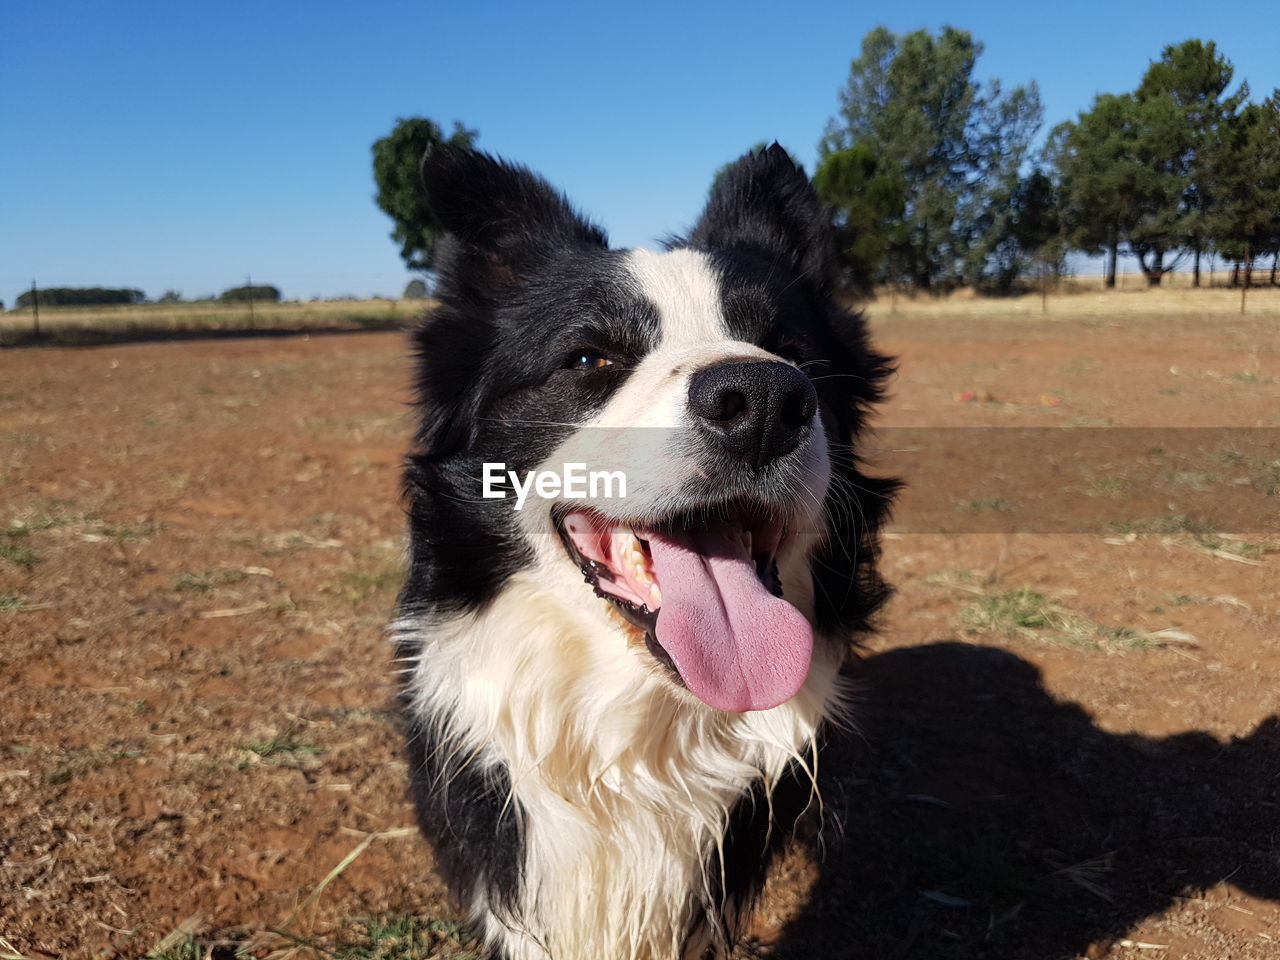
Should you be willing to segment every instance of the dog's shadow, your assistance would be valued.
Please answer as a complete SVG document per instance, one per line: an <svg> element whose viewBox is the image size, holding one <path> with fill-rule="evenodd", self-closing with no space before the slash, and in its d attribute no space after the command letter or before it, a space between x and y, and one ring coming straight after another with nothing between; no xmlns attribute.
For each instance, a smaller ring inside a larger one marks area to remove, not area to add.
<svg viewBox="0 0 1280 960"><path fill-rule="evenodd" d="M862 660L855 672L863 687L858 734L833 741L820 775L828 825L822 836L821 868L810 901L768 953L781 959L829 958L1054 960L1082 956L1094 942L1122 938L1135 924L1189 897L1198 899L1224 879L1259 898L1280 900L1280 718L1270 717L1248 736L1226 744L1200 731L1163 738L1112 735L1098 728L1079 706L1050 698L1035 667L1011 653L985 647L948 643L888 652ZM1259 932L1275 920L1255 914Z"/></svg>

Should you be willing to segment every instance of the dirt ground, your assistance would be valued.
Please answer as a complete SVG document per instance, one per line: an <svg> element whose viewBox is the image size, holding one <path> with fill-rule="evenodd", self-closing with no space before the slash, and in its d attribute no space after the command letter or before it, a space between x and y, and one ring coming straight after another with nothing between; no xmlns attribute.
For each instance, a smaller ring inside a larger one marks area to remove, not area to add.
<svg viewBox="0 0 1280 960"><path fill-rule="evenodd" d="M423 917L431 957L469 953L412 822L393 711L390 649L382 633L403 568L397 465L408 438L405 343L398 334L371 333L5 351L0 360L0 954L33 957L231 956L336 956L344 944L373 947L396 918ZM1280 957L1280 616L1276 599L1280 539L1255 531L1136 524L1118 508L1114 527L1051 533L933 533L911 520L941 496L955 515L1027 517L1016 488L950 495L944 470L905 494L885 546L885 572L899 590L858 662L859 732L838 739L821 775L826 826L778 865L743 956L898 958L1258 960ZM887 427L1280 427L1280 321L1178 319L914 319L878 318L878 342L900 357L900 373L880 422ZM1235 477L1230 460L1185 482L1207 491L1245 485L1279 507L1264 462Z"/></svg>

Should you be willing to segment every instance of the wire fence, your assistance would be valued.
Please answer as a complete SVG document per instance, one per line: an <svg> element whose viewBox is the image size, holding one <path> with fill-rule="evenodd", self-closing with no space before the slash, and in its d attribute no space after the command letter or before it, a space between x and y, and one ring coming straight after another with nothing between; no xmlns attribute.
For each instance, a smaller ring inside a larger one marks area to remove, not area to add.
<svg viewBox="0 0 1280 960"><path fill-rule="evenodd" d="M73 306L49 305L40 301L39 284L34 286L30 304L0 313L0 346L33 343L93 343L113 340L174 338L227 335L399 329L408 325L430 305L423 299L346 297L329 299L278 301L248 298L236 301L206 300L189 301L165 300L151 302Z"/></svg>

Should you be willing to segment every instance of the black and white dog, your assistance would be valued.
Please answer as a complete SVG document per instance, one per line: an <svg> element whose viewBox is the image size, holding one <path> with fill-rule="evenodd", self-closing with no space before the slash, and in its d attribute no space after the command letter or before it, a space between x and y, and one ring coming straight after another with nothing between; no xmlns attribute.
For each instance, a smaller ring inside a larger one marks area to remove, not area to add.
<svg viewBox="0 0 1280 960"><path fill-rule="evenodd" d="M777 145L738 160L719 181L696 227L661 252L609 249L604 235L531 171L478 152L447 148L429 154L422 173L432 208L447 232L438 254L438 305L417 332L421 426L404 480L411 521L411 567L394 630L404 663L413 795L441 871L496 956L518 960L673 960L727 955L777 840L785 839L812 794L820 728L842 710L840 670L852 643L887 593L876 573L877 531L894 485L860 473L852 445L890 367L869 345L862 320L836 305L829 222L805 175ZM481 492L488 463L522 475L580 461L601 464L634 478L625 497L498 499Z"/></svg>

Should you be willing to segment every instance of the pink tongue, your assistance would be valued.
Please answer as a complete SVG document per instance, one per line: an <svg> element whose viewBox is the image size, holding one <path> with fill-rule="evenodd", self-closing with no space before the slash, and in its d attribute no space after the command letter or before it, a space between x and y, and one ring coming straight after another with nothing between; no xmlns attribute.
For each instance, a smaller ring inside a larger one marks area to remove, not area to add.
<svg viewBox="0 0 1280 960"><path fill-rule="evenodd" d="M769 592L759 578L747 549L729 530L712 528L668 533L646 532L662 593L662 602L656 625L657 640L669 654L689 690L713 708L734 712L768 709L785 702L797 693L808 674L813 642L811 625L796 607Z"/></svg>

